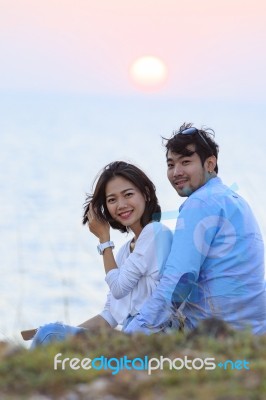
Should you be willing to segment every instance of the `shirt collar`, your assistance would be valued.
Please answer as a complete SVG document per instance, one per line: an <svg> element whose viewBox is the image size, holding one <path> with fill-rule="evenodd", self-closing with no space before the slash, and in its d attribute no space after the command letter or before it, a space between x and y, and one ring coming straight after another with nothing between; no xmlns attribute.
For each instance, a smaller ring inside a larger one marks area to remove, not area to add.
<svg viewBox="0 0 266 400"><path fill-rule="evenodd" d="M190 198L195 194L193 193L197 194L201 191L204 190L209 187L209 188L215 185L222 184L222 179L217 176L210 179L203 185L195 191L183 202L179 208L179 212L181 211L185 204L189 199Z"/></svg>

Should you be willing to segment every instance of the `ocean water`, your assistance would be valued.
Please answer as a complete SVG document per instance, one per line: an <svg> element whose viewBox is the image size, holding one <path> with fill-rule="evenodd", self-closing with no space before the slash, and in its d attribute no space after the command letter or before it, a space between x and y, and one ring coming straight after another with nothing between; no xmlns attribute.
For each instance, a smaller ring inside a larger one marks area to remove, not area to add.
<svg viewBox="0 0 266 400"><path fill-rule="evenodd" d="M266 238L266 222L264 206L265 190L265 173L264 152L266 143L264 131L264 104L232 103L217 101L148 97L142 96L131 98L25 93L0 93L0 252L1 256L0 271L0 339L21 341L20 330L35 327L47 322L62 321L75 325L98 313L103 307L107 292L102 261L96 250L97 240L81 223L84 200L98 171L108 162L118 159L130 161L141 167L154 181L163 211L176 211L182 202L167 182L164 150L161 143L161 136L168 136L185 121L191 121L198 125L208 125L216 130L216 138L221 148L219 161L220 175L226 184L231 185L249 201ZM129 237L118 232L111 232L117 248Z"/></svg>

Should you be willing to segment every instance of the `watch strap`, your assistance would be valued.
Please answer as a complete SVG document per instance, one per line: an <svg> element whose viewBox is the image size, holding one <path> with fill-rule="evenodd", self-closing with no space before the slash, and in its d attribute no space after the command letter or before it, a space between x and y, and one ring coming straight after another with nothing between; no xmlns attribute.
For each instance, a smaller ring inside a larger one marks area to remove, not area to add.
<svg viewBox="0 0 266 400"><path fill-rule="evenodd" d="M106 241L108 242L100 243L97 247L98 251L100 255L103 255L104 250L107 248L111 247L113 249L115 247L113 242L111 241Z"/></svg>

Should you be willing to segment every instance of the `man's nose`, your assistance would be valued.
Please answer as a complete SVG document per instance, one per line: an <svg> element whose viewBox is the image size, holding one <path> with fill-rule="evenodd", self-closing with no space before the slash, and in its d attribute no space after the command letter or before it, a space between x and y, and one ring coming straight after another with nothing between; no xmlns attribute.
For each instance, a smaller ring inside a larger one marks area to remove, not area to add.
<svg viewBox="0 0 266 400"><path fill-rule="evenodd" d="M183 170L181 165L179 164L175 164L173 171L173 176L176 177L182 175L183 175Z"/></svg>

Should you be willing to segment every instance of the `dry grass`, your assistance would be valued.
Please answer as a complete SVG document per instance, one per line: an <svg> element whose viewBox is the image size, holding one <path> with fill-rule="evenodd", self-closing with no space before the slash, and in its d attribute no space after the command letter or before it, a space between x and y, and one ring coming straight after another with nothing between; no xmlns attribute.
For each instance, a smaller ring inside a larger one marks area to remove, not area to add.
<svg viewBox="0 0 266 400"><path fill-rule="evenodd" d="M233 332L224 324L211 323L207 321L194 333L187 335L177 332L165 335L154 335L150 336L138 335L129 336L117 331L106 332L102 331L79 336L67 341L43 347L30 351L23 348L13 348L4 343L0 343L0 398L11 399L30 399L32 395L41 394L53 399L65 399L69 398L78 399L146 399L189 399L240 400L250 399L257 400L266 398L266 336L256 337L248 332ZM62 358L66 357L83 359L88 357L91 359L102 356L119 358L125 356L129 359L149 357L167 357L171 359L179 358L184 359L186 355L190 359L211 357L216 359L214 363L223 362L228 359L235 361L244 359L249 362L250 369L233 369L229 367L225 370L218 367L212 370L206 370L203 366L201 370L191 369L170 370L165 362L165 369L153 371L149 376L146 370L132 370L124 369L115 374L111 370L81 369L74 370L67 366L64 370L60 368L54 371L54 355L62 352Z"/></svg>

